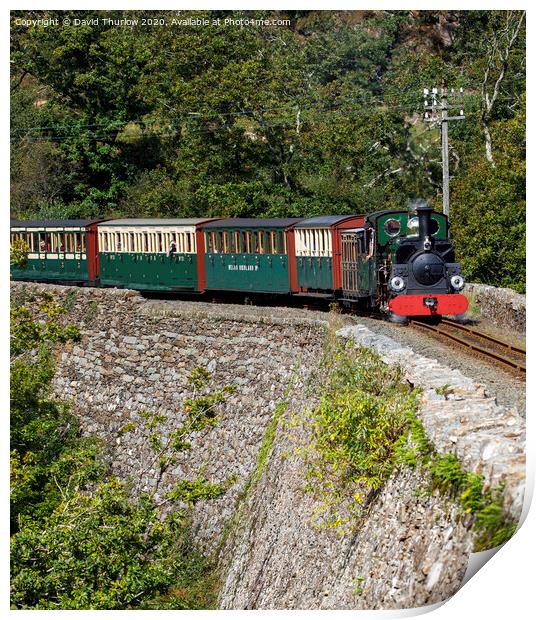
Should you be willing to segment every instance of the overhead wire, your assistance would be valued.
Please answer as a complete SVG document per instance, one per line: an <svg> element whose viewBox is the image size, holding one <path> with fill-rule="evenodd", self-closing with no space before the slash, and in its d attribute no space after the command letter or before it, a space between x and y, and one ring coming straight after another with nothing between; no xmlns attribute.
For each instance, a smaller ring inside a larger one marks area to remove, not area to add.
<svg viewBox="0 0 536 620"><path fill-rule="evenodd" d="M176 115L181 117L184 123L184 118L208 118L243 116L280 111L300 110L301 112L314 111L321 113L326 110L310 107L314 102L309 101L306 107L295 101L291 101L284 105L265 108L248 109L231 112L226 112L215 110L172 110ZM113 124L120 124L124 127L129 124L146 125L151 122L144 119L113 119L108 121L103 121L99 123L62 125L59 123L54 126L43 126L37 125L25 127L17 127L11 130L11 134L62 129L105 128L109 130L114 129ZM378 96L367 94L362 97L352 99L352 104L361 103L380 106L385 105L391 110L404 110L408 112L415 112L415 106L411 107L409 103L401 104L393 104ZM327 106L328 111L342 108L346 111L357 110L361 108L348 107L345 103L334 103ZM415 88L409 88L397 89L397 95L407 92L415 93ZM464 94L464 100L479 98L478 95ZM413 99L417 100L417 94ZM322 102L316 102L320 104L322 108Z"/></svg>
<svg viewBox="0 0 536 620"><path fill-rule="evenodd" d="M160 137L161 138L174 137L185 131L212 134L219 130L229 129L229 125L225 124L215 128L192 127L188 122L194 120L205 122L214 122L223 117L251 117L257 115L283 111L288 114L300 111L302 122L311 122L310 115L320 115L329 112L340 112L344 114L370 114L370 110L355 106L361 103L365 105L379 107L386 106L388 111L396 111L415 114L418 99L422 97L413 86L396 89L397 97L405 93L412 93L412 102L395 104L389 101L392 95L387 92L387 98L365 92L362 96L353 98L350 106L347 102L327 102L315 100L288 101L283 105L224 112L217 110L183 110L171 109L177 120L158 130L145 131L156 123L150 119L113 119L88 124L78 123L43 126L38 125L13 128L10 133L12 142L24 139L28 142L52 141L57 142L78 139L93 141L116 139L118 134L130 125L136 125L142 128L142 138ZM262 119L263 128L280 127L292 127L295 122L282 119L277 122ZM466 91L463 96L464 101L480 98ZM43 135L43 132L61 130L64 134ZM85 134L81 133L82 128L89 131ZM79 130L70 134L69 129Z"/></svg>

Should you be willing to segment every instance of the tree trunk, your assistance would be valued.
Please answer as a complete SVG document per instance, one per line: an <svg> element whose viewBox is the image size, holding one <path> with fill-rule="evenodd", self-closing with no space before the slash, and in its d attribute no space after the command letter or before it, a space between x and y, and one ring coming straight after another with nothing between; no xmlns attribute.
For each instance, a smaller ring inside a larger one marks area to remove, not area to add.
<svg viewBox="0 0 536 620"><path fill-rule="evenodd" d="M492 153L492 149L491 136L488 125L486 121L483 122L483 127L485 139L485 149L486 159L490 162L493 167L495 167L495 165Z"/></svg>

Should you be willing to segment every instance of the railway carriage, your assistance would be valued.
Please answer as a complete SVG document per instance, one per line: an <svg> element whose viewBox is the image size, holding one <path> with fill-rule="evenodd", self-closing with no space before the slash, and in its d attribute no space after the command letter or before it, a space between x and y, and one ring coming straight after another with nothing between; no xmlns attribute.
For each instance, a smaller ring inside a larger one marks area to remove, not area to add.
<svg viewBox="0 0 536 620"><path fill-rule="evenodd" d="M364 216L334 215L336 216L320 216L300 221L294 226L295 240L295 255L298 287L301 292L308 293L327 293L331 294L340 292L342 288L341 271L341 253L340 238L341 232L363 224Z"/></svg>
<svg viewBox="0 0 536 620"><path fill-rule="evenodd" d="M206 219L119 219L103 222L99 226L100 283L105 286L127 287L141 290L164 291L183 291L196 292L204 286L201 266L198 257L199 227Z"/></svg>
<svg viewBox="0 0 536 620"><path fill-rule="evenodd" d="M96 285L99 275L99 262L97 242L97 226L100 220L55 220L11 221L11 240L24 242L29 249L27 263L24 268L12 267L11 274L14 280L30 280L77 284Z"/></svg>
<svg viewBox="0 0 536 620"><path fill-rule="evenodd" d="M297 218L261 219L235 218L215 220L201 226L204 236L204 267L207 290L248 291L266 293L289 293L298 291L294 258L295 255L293 225L301 220Z"/></svg>

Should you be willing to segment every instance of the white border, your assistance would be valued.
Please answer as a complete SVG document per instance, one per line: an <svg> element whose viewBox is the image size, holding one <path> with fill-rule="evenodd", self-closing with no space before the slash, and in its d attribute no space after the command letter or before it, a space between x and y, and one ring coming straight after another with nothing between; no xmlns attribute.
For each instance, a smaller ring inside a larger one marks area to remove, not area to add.
<svg viewBox="0 0 536 620"><path fill-rule="evenodd" d="M471 617L503 620L507 617L523 619L529 617L529 610L534 613L534 558L536 547L536 528L535 511L533 507L519 532L446 604L433 612L434 620ZM362 9L418 9L422 10L461 9L460 3L416 0L412 2L376 2L361 3L342 0L334 7L319 2L298 0L290 5L295 9L357 10ZM171 2L165 0L158 4L158 9L189 10L204 8L233 9L289 9L288 1L262 2L258 0L226 2L201 2L195 5L181 1ZM342 615L363 618L389 618L415 615L410 609L405 612L359 611L322 612L318 611L240 612L178 612L182 615L195 613L198 619L216 614L225 615L252 613L267 615L291 614L295 617L317 615L338 617ZM528 467L527 494L532 496L534 477L534 412L530 409L534 401L534 390L531 384L532 368L531 355L529 351L528 368L528 403L527 410L528 444ZM4 523L7 523L7 499L9 495L8 460L9 450L7 386L5 380L1 385L4 407L2 443L4 459L2 486L4 500ZM77 1L35 2L20 1L16 10L43 9L85 10L110 9L101 2L95 3L92 9L87 8L88 4ZM2 64L5 102L9 101L9 9L3 9ZM3 185L5 198L9 191L9 110L6 104L3 109ZM0 245L0 255L5 277L0 280L6 308L9 294L9 271L8 264L9 230L7 220L3 241ZM3 608L8 610L9 540L6 532L2 539L2 580ZM512 9L506 2L489 1L484 3L466 0L462 9ZM115 2L112 9L152 9L147 2L132 0ZM528 308L532 308L532 287L535 262L532 254L528 256ZM532 36L527 36L529 78L528 109L532 90L531 62L533 49ZM122 612L65 612L59 612L64 617L92 614L116 614ZM8 377L9 353L6 345L2 360L4 367L3 377ZM534 174L528 174L528 196L533 196ZM6 344L9 325L8 312L2 316ZM534 230L533 209L528 209L528 230ZM43 612L35 611L28 612L16 611L16 615L31 613L33 618L41 616ZM515 8L529 8L529 2L523 0L515 3ZM528 115L527 134L532 137L532 117ZM154 617L155 613L137 611L137 616ZM530 326L527 331L527 341L532 343L533 330ZM532 10L528 10L527 21L531 26ZM532 140L527 159L532 162ZM156 612L160 614L177 614L177 612Z"/></svg>

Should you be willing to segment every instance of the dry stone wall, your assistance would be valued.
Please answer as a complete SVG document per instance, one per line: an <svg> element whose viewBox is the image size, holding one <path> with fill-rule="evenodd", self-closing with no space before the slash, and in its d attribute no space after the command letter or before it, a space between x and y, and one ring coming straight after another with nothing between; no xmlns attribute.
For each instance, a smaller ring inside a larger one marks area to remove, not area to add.
<svg viewBox="0 0 536 620"><path fill-rule="evenodd" d="M14 283L12 291L20 298L33 288L51 290L69 307L69 318L82 326L82 342L62 346L58 351L55 391L59 398L70 401L85 433L102 436L113 472L139 489L156 490L160 497L178 480L202 474L212 482L229 482L229 489L221 499L197 503L193 513L194 536L203 550L217 555L221 577L220 607L227 609L351 609L416 607L436 603L455 593L463 578L473 543L468 522L458 517L458 507L441 496L422 493L427 481L420 472L404 468L396 473L370 504L357 529L342 536L332 530L318 527L313 518L318 501L305 489L305 464L294 450L308 441L307 424L291 431L285 423L295 414L307 419L307 409L317 402L321 377L319 367L326 321L290 308L265 308L186 302L147 301L133 291L86 289ZM429 361L356 324L353 318L343 316L346 326L339 335L377 349L387 362L405 363L407 379L424 387L423 420L427 432L440 451L454 451L470 469L481 472L490 483L506 483L510 514L518 517L523 490L523 424L514 411L498 412L480 385ZM199 365L212 372L212 389L231 384L237 388L220 410L219 424L198 434L178 462L159 479L140 413L146 410L166 416L162 435L167 436L183 419L183 402L191 394L187 376ZM270 443L266 443L279 402L287 405ZM440 397L434 391L435 381L451 390ZM260 468L259 451L268 447L266 464ZM478 410L485 411L479 425Z"/></svg>

